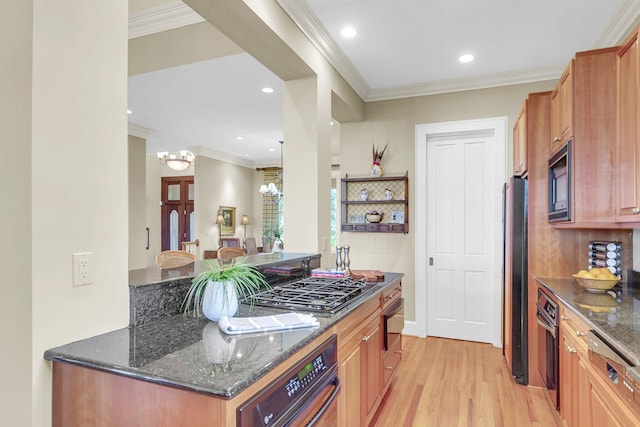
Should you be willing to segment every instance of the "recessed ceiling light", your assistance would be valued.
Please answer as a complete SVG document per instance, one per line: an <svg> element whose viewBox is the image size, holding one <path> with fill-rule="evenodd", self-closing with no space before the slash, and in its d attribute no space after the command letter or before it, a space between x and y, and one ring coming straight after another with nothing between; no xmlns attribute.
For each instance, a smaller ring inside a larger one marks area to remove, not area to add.
<svg viewBox="0 0 640 427"><path fill-rule="evenodd" d="M241 136L239 136L235 138L238 140L243 140L243 137Z"/></svg>
<svg viewBox="0 0 640 427"><path fill-rule="evenodd" d="M345 38L352 38L356 36L357 35L357 31L352 27L346 27L342 29L340 34Z"/></svg>
<svg viewBox="0 0 640 427"><path fill-rule="evenodd" d="M275 151L275 148L269 148L268 150L271 152Z"/></svg>
<svg viewBox="0 0 640 427"><path fill-rule="evenodd" d="M127 112L127 114L132 114L132 111L128 109Z"/></svg>
<svg viewBox="0 0 640 427"><path fill-rule="evenodd" d="M264 87L262 90L262 92L267 93L273 93L274 91L274 89L270 87Z"/></svg>
<svg viewBox="0 0 640 427"><path fill-rule="evenodd" d="M245 157L249 158L247 157L250 157L250 155L251 154L247 153L246 152Z"/></svg>
<svg viewBox="0 0 640 427"><path fill-rule="evenodd" d="M334 125L334 121L330 121L329 125L330 123L330 126L332 126Z"/></svg>
<svg viewBox="0 0 640 427"><path fill-rule="evenodd" d="M474 56L470 54L465 54L459 57L459 62L464 63L468 63L474 60Z"/></svg>

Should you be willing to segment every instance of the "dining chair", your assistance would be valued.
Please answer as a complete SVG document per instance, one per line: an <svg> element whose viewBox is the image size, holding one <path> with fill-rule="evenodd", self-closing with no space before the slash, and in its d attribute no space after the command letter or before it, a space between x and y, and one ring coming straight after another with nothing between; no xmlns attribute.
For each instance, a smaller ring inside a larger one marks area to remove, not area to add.
<svg viewBox="0 0 640 427"><path fill-rule="evenodd" d="M245 248L248 255L257 254L258 252L256 241L257 240L253 237L249 237L245 239Z"/></svg>
<svg viewBox="0 0 640 427"><path fill-rule="evenodd" d="M221 237L219 240L219 247L221 248L226 247L230 247L241 248L240 238L233 238Z"/></svg>
<svg viewBox="0 0 640 427"><path fill-rule="evenodd" d="M183 266L192 263L198 259L197 255L191 253L186 251L178 250L170 250L164 251L156 255L155 262L156 266L160 268L174 268Z"/></svg>
<svg viewBox="0 0 640 427"><path fill-rule="evenodd" d="M246 251L240 248L227 246L219 249L217 253L217 258L221 260L228 260L242 256L244 256L247 254Z"/></svg>

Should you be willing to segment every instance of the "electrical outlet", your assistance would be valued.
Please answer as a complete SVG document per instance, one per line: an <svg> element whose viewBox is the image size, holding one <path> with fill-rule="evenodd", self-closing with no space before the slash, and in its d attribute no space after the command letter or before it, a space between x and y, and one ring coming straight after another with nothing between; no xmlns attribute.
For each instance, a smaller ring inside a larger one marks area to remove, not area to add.
<svg viewBox="0 0 640 427"><path fill-rule="evenodd" d="M83 253L73 253L73 286L79 286L89 284L93 282L92 271L92 252L87 252Z"/></svg>

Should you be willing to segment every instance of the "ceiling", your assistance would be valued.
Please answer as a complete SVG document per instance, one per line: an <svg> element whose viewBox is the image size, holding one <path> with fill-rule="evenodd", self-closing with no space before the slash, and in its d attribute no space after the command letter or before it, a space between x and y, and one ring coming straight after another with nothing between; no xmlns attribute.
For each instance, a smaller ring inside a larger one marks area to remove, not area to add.
<svg viewBox="0 0 640 427"><path fill-rule="evenodd" d="M366 101L466 90L544 80L557 79L575 52L615 45L636 21L640 13L640 0L526 0L303 0L276 0L361 97ZM280 156L278 141L282 139L283 84L276 76L246 53L225 57L133 76L129 80L130 127L142 130L148 142L148 152L186 148L202 150L252 166L278 163ZM130 39L203 20L181 2L169 0L130 0L147 7L130 14ZM340 31L347 24L356 29L359 35L350 39L341 38ZM475 60L465 65L457 61L463 53L473 53ZM274 88L273 94L264 94L261 90L265 85ZM182 20L175 18L178 9ZM140 22L154 22L146 26Z"/></svg>

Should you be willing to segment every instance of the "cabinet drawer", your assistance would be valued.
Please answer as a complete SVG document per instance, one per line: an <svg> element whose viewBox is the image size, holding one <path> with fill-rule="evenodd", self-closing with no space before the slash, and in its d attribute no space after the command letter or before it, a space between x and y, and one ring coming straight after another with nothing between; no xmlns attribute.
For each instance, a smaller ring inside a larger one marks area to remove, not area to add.
<svg viewBox="0 0 640 427"><path fill-rule="evenodd" d="M587 334L590 328L587 325L575 312L567 308L563 305L561 305L560 317L561 323L568 327L568 332L572 335L578 338L586 345L588 344Z"/></svg>
<svg viewBox="0 0 640 427"><path fill-rule="evenodd" d="M381 295L381 304L384 309L391 304L393 300L401 296L402 289L402 285L401 281L396 282L398 283L392 285L383 291Z"/></svg>

